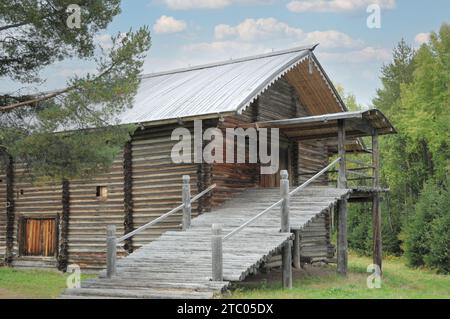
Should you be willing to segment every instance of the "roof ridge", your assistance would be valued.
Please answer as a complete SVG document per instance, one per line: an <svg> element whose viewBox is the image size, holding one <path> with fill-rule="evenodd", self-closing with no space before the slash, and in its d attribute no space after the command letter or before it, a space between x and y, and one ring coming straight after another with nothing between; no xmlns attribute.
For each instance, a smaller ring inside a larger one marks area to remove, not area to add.
<svg viewBox="0 0 450 319"><path fill-rule="evenodd" d="M161 76L198 70L220 66L238 63L270 57L282 55L292 53L305 51L306 50L312 51L320 44L313 44L315 45L304 46L288 49L262 54L251 56L244 57L232 60L221 61L217 62L200 65L185 68L181 68L165 71L146 74L142 74L142 79L151 78Z"/></svg>

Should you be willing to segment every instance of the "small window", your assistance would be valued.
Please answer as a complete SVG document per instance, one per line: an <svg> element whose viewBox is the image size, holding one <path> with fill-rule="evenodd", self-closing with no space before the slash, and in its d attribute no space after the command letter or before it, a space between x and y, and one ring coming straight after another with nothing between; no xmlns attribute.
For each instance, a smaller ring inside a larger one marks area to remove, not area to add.
<svg viewBox="0 0 450 319"><path fill-rule="evenodd" d="M24 195L24 190L22 189L20 189L19 193L20 195Z"/></svg>
<svg viewBox="0 0 450 319"><path fill-rule="evenodd" d="M108 188L105 186L97 186L96 191L96 196L98 200L106 200L108 196Z"/></svg>

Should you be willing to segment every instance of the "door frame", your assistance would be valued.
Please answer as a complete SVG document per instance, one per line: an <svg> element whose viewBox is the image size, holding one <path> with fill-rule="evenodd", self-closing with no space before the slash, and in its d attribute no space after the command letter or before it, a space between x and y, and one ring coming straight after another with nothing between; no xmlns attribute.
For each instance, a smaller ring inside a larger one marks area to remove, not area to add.
<svg viewBox="0 0 450 319"><path fill-rule="evenodd" d="M18 227L17 231L18 237L18 257L24 257L47 258L57 258L59 254L59 214L48 214L30 215L20 215L18 222ZM24 249L26 245L26 221L30 219L35 220L44 220L53 219L55 222L55 236L54 236L55 254L52 256L28 256L24 254Z"/></svg>

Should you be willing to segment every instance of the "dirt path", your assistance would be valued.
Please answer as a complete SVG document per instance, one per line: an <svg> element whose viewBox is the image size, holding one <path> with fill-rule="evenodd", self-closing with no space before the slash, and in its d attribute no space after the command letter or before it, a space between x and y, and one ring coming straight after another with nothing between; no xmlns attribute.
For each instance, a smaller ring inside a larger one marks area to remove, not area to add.
<svg viewBox="0 0 450 319"><path fill-rule="evenodd" d="M26 299L27 297L23 295L18 294L4 289L0 288L0 299Z"/></svg>

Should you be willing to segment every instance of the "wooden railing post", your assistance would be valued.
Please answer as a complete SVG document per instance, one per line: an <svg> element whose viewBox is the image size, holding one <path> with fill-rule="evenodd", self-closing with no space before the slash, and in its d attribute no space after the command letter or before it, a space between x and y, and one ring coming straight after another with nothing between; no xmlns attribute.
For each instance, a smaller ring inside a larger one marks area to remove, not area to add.
<svg viewBox="0 0 450 319"><path fill-rule="evenodd" d="M289 205L289 185L288 172L284 170L280 172L280 190L282 202L281 207L281 232L286 233L290 232ZM282 285L284 289L292 289L292 245L289 239L285 244L282 250Z"/></svg>
<svg viewBox="0 0 450 319"><path fill-rule="evenodd" d="M116 258L117 250L116 227L115 225L108 225L107 228L107 265L106 274L107 278L111 278L112 276L116 274Z"/></svg>
<svg viewBox="0 0 450 319"><path fill-rule="evenodd" d="M337 242L338 246L337 251L337 273L341 275L346 276L347 274L348 262L348 250L347 227L347 198L338 201L338 219ZM345 124L344 120L338 120L338 151L340 158L339 172L338 181L338 188L347 188L346 168L345 147L346 135L345 128Z"/></svg>
<svg viewBox="0 0 450 319"><path fill-rule="evenodd" d="M190 200L191 202L190 181L190 176L188 175L184 175L183 178L182 198L183 204L183 211L182 228L184 231L190 228L191 222L191 205Z"/></svg>
<svg viewBox="0 0 450 319"><path fill-rule="evenodd" d="M289 184L288 173L285 169L280 172L280 190L281 198L283 201L281 205L281 232L290 232L289 208Z"/></svg>
<svg viewBox="0 0 450 319"><path fill-rule="evenodd" d="M212 224L212 238L211 242L212 248L212 281L223 281L223 247L222 226L219 224Z"/></svg>

